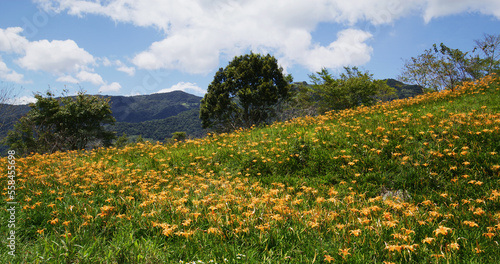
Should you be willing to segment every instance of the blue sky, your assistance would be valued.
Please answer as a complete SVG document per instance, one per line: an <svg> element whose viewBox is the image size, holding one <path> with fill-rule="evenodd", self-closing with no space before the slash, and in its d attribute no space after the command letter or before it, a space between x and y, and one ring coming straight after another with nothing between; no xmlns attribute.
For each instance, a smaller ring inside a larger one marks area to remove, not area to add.
<svg viewBox="0 0 500 264"><path fill-rule="evenodd" d="M397 78L405 59L421 54L424 50L442 42L448 46L466 51L472 50L475 40L482 38L484 34L500 35L500 0L417 0L413 1L395 0L246 0L118 0L96 1L64 0L0 0L0 86L14 88L18 102L32 100L34 93L50 90L59 93L66 88L71 95L82 89L91 94L118 95L134 95L181 90L202 96L218 68L223 67L235 56L255 52L274 55L286 72L292 74L295 81L309 81L308 75L325 67L336 74L345 66L357 66L374 74L375 78Z"/></svg>

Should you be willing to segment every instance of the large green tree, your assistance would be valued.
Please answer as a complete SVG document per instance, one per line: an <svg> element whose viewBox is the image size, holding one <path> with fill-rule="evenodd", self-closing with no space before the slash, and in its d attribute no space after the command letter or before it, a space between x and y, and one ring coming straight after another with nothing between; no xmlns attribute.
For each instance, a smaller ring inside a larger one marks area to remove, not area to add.
<svg viewBox="0 0 500 264"><path fill-rule="evenodd" d="M291 80L292 77L283 75L283 70L278 64L277 59L270 55L263 56L252 53L234 58L224 69L220 68L208 88L207 93L201 101L200 112L200 117L203 128L209 128L219 132L224 131L229 131L240 128L246 128L263 123L269 122L275 113L276 105L288 98Z"/></svg>
<svg viewBox="0 0 500 264"><path fill-rule="evenodd" d="M39 94L35 95L37 102L30 104L31 110L15 124L13 130L9 131L8 135L4 140L4 144L9 145L11 149L15 149L17 153L27 154L31 152L44 153L49 153L57 151L86 149L95 146L109 146L115 137L114 133L105 129L104 124L113 124L115 120L110 109L109 100L103 97L86 95L84 92L79 92L77 96L55 98L51 92L47 92L45 97Z"/></svg>

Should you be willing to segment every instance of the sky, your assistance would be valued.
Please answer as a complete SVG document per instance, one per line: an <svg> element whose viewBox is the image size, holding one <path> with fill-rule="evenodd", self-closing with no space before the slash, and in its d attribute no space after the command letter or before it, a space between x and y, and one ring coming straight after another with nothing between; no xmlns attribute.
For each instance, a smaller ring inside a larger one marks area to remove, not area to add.
<svg viewBox="0 0 500 264"><path fill-rule="evenodd" d="M217 70L226 66L234 57L252 52L274 55L286 74L291 74L296 82L309 81L309 75L326 68L335 75L340 73L344 66L355 66L372 74L376 79L397 78L406 60L415 57L439 43L465 51L471 51L475 45L474 40L482 39L485 34L500 35L500 1L494 0L237 0L0 0L0 89L14 89L15 104L33 102L35 94L50 91L59 96L65 89L70 96L80 91L92 94L133 96L180 90L200 96L204 95Z"/></svg>

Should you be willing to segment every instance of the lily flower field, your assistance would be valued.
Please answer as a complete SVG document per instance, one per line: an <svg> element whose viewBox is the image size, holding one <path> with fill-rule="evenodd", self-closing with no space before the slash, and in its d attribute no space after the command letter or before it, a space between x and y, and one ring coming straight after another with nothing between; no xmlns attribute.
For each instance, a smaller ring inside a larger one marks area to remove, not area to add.
<svg viewBox="0 0 500 264"><path fill-rule="evenodd" d="M15 157L15 200L8 200L8 158L0 158L0 171L3 203L17 202L15 214L15 258L7 246L9 210L7 204L1 212L0 234L5 234L1 241L0 258L8 263L386 263L499 263L500 256L500 79L493 74L477 81L465 83L453 91L447 90L355 109L331 112L317 117L306 117L226 134L212 134L204 138L170 144L152 143L131 145L121 149L113 148Z"/></svg>

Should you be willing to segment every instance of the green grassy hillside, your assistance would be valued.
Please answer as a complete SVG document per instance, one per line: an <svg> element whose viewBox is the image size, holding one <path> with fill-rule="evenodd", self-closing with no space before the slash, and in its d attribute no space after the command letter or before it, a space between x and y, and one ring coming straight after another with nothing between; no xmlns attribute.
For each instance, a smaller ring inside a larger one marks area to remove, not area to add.
<svg viewBox="0 0 500 264"><path fill-rule="evenodd" d="M500 262L499 234L500 230L500 80L490 76L474 83L464 84L457 92L445 91L368 107L330 113L316 117L304 117L262 128L209 136L172 145L139 144L121 149L101 149L84 153L74 152L37 155L15 160L15 226L15 257L9 256L8 240L2 238L1 259L17 263L494 263ZM0 162L4 201L8 201L8 160L4 157ZM12 211L3 210L0 234L10 233L7 223Z"/></svg>

